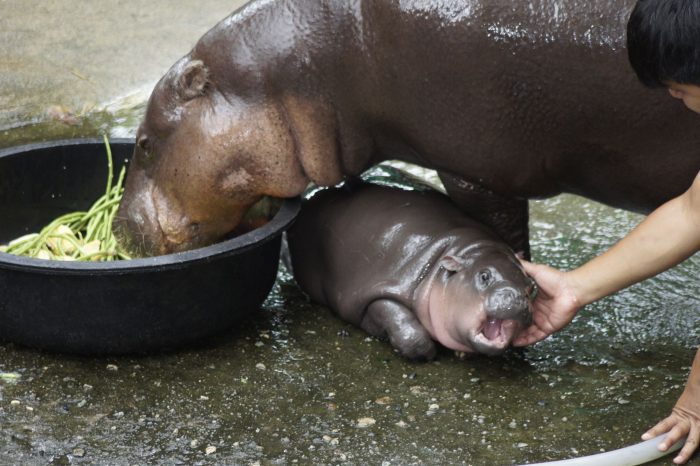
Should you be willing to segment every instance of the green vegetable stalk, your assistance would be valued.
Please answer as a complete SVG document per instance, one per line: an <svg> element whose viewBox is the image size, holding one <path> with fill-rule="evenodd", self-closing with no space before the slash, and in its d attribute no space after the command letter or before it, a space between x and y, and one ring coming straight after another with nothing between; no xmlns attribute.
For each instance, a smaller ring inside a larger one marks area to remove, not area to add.
<svg viewBox="0 0 700 466"><path fill-rule="evenodd" d="M130 258L118 245L111 226L123 194L123 183L126 170L123 166L116 182L113 186L113 162L111 150L106 134L104 138L108 161L108 175L105 193L87 211L68 213L57 218L39 232L22 236L0 247L0 251L20 255L43 259L56 260L91 261L105 261Z"/></svg>

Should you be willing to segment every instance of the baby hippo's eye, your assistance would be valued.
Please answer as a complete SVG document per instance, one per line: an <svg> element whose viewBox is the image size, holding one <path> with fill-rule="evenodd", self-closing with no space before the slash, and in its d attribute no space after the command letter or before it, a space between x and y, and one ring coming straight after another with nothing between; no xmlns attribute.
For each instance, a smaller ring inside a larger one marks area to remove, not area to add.
<svg viewBox="0 0 700 466"><path fill-rule="evenodd" d="M479 284L483 286L488 286L492 280L492 274L490 270L486 269L480 271L478 276Z"/></svg>

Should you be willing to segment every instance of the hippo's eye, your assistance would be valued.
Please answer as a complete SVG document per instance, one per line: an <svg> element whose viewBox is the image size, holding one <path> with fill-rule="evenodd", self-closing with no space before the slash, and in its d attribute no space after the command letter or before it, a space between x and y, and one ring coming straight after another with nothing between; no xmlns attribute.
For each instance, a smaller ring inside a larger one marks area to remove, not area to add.
<svg viewBox="0 0 700 466"><path fill-rule="evenodd" d="M146 158L150 158L150 142L147 136L143 135L138 138L137 143L138 146L142 151Z"/></svg>
<svg viewBox="0 0 700 466"><path fill-rule="evenodd" d="M492 274L490 270L486 269L485 269L480 272L479 273L478 280L479 278L479 282L482 286L486 286L491 283L492 278Z"/></svg>

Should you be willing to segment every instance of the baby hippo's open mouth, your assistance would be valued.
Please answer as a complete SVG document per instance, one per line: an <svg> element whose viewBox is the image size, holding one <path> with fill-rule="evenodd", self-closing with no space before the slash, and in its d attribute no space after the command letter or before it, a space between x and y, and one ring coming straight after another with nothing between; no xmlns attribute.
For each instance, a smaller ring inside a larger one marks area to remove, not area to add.
<svg viewBox="0 0 700 466"><path fill-rule="evenodd" d="M487 318L480 330L473 338L473 345L477 351L487 354L499 354L506 350L522 327L521 323L514 319Z"/></svg>

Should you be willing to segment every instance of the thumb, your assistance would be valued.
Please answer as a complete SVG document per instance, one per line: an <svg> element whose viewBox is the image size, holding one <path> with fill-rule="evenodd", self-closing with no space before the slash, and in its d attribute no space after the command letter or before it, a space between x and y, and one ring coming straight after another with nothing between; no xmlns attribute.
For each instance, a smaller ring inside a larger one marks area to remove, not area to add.
<svg viewBox="0 0 700 466"><path fill-rule="evenodd" d="M540 264L536 264L523 259L519 259L522 266L527 275L529 275L534 278L546 267Z"/></svg>

